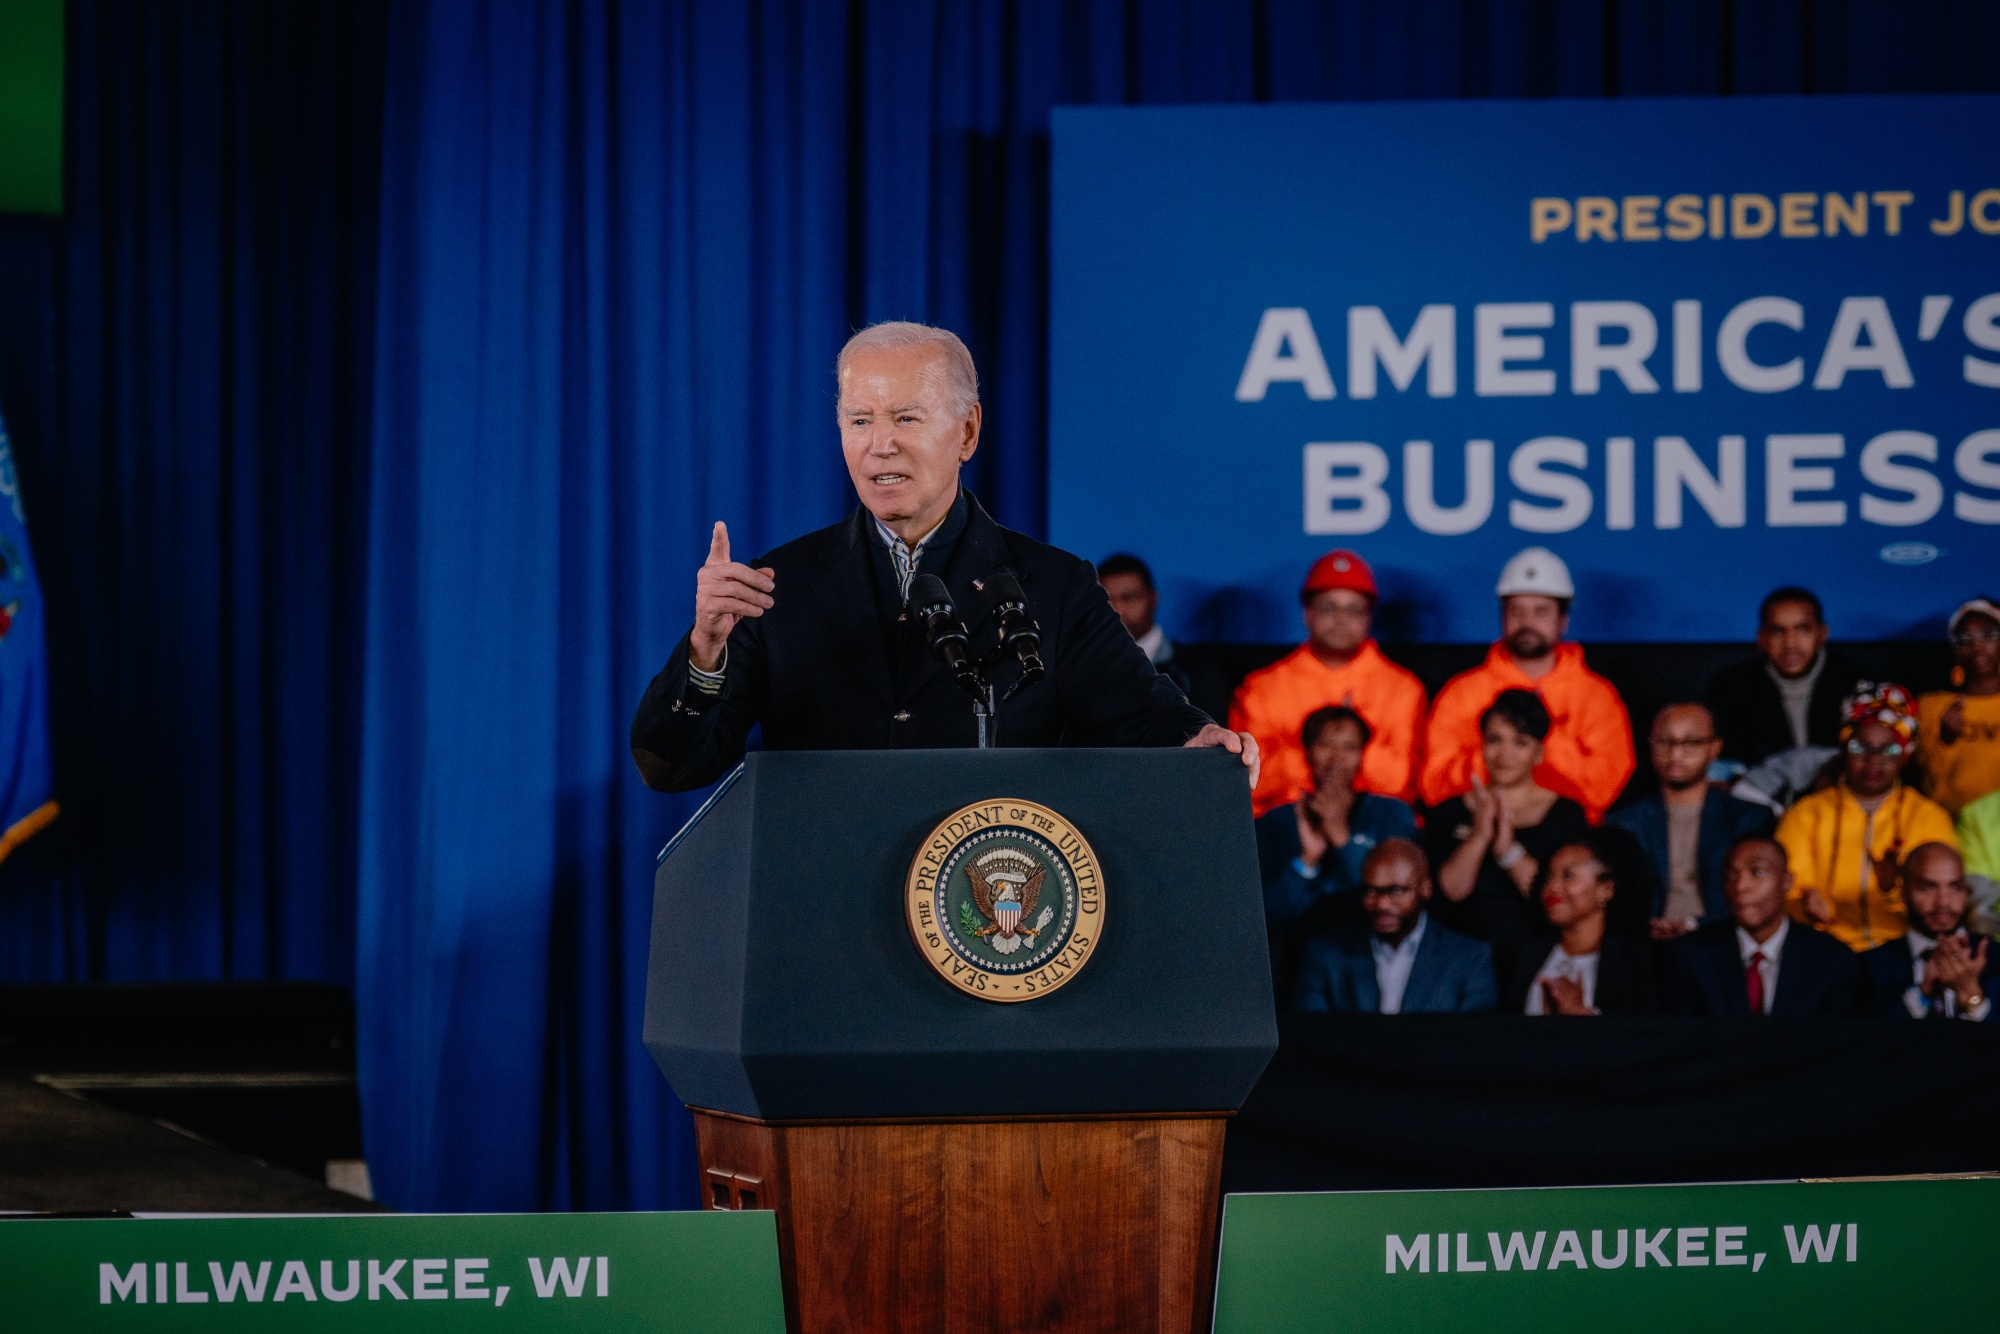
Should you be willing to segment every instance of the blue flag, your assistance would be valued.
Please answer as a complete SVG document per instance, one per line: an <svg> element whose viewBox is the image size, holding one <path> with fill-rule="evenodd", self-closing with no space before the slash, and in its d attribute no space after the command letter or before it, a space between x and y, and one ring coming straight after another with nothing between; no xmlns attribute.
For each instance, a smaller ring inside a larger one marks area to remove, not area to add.
<svg viewBox="0 0 2000 1334"><path fill-rule="evenodd" d="M57 817L48 723L48 678L44 634L44 605L36 577L12 453L4 422L0 422L0 861L26 840Z"/></svg>

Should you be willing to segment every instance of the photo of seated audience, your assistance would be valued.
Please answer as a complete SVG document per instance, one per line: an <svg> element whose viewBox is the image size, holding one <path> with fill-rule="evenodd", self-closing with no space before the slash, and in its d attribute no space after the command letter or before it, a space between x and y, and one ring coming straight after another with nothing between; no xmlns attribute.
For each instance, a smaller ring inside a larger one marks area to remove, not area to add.
<svg viewBox="0 0 2000 1334"><path fill-rule="evenodd" d="M1901 938L1905 929L1905 906L1898 887L1903 857L1917 846L1934 841L1957 847L1952 818L1943 808L1902 781L1917 729L1913 701L1902 685L1864 683L1843 707L1841 771L1838 783L1800 798L1780 820L1774 837L1785 847L1793 883L1787 907L1796 920L1824 931L1856 952Z"/></svg>
<svg viewBox="0 0 2000 1334"><path fill-rule="evenodd" d="M1350 1013L1460 1013L1490 1011L1496 1006L1496 988L1491 951L1487 945L1461 935L1433 920L1426 909L1432 896L1432 879L1422 849L1404 837L1386 839L1368 854L1361 868L1361 921L1305 940L1291 999L1295 1010Z"/></svg>
<svg viewBox="0 0 2000 1334"><path fill-rule="evenodd" d="M1355 784L1373 740L1370 726L1354 709L1338 705L1318 709L1307 716L1301 729L1302 748L1311 766L1312 786L1303 796L1258 818L1255 825L1268 929L1279 938L1310 912L1318 929L1346 923L1359 917L1360 871L1370 853L1390 839L1414 840L1417 826L1410 806L1395 798L1357 791Z"/></svg>
<svg viewBox="0 0 2000 1334"><path fill-rule="evenodd" d="M1505 689L1484 709L1478 723L1483 758L1466 791L1434 805L1426 815L1425 842L1439 892L1434 914L1455 930L1494 945L1503 957L1542 929L1546 921L1535 889L1542 867L1554 849L1591 831L1585 811L1577 802L1540 784L1551 725L1550 715L1541 698L1532 689Z"/></svg>
<svg viewBox="0 0 2000 1334"><path fill-rule="evenodd" d="M1904 863L1902 886L1909 924L1904 938L1878 947L1860 956L1866 969L1875 1013L1890 1017L1957 1019L1984 1022L1992 1015L1991 987L2000 971L2000 951L1990 949L1990 940L1967 929L1970 901L1964 863L1957 851L1943 844L1927 843L1911 852Z"/></svg>
<svg viewBox="0 0 2000 1334"><path fill-rule="evenodd" d="M1654 947L1644 936L1608 930L1608 912L1620 887L1616 867L1623 859L1615 849L1616 831L1588 830L1581 836L1564 842L1551 852L1537 891L1547 926L1515 952L1502 1002L1502 1010L1532 1016L1556 1015L1649 1014L1656 1010Z"/></svg>
<svg viewBox="0 0 2000 1334"><path fill-rule="evenodd" d="M1531 691L1542 699L1551 718L1535 777L1538 784L1577 803L1593 823L1616 801L1637 767L1629 719L1621 695L1609 681L1589 669L1581 646L1565 641L1575 589L1568 566L1554 552L1531 546L1507 561L1498 583L1502 635L1480 666L1454 677L1439 691L1426 731L1422 796L1433 807L1469 791L1475 779L1491 779L1481 768L1485 745L1482 720L1490 704L1504 691Z"/></svg>
<svg viewBox="0 0 2000 1334"><path fill-rule="evenodd" d="M1345 705L1365 720L1374 737L1357 785L1362 791L1413 800L1417 790L1417 758L1428 697L1417 676L1384 656L1371 633L1378 592L1372 569L1356 552L1337 549L1321 557L1310 569L1299 593L1307 640L1275 663L1247 675L1231 701L1229 728L1256 736L1262 759L1261 773L1252 798L1257 816L1298 799L1311 785L1314 775L1299 740L1301 723L1311 712L1329 705Z"/></svg>
<svg viewBox="0 0 2000 1334"><path fill-rule="evenodd" d="M1773 823L1769 808L1737 798L1709 780L1709 769L1724 747L1709 709L1699 703L1677 703L1660 709L1648 733L1648 756L1660 789L1611 813L1605 822L1634 836L1651 872L1649 923L1654 939L1670 939L1730 915L1723 884L1725 859L1730 848L1745 836L1767 833Z"/></svg>
<svg viewBox="0 0 2000 1334"><path fill-rule="evenodd" d="M1862 1002L1862 969L1855 954L1832 937L1793 921L1786 908L1794 886L1784 845L1769 837L1750 837L1730 848L1725 865L1724 887L1730 918L1708 924L1667 946L1667 1009L1681 1015L1773 1016L1853 1014Z"/></svg>
<svg viewBox="0 0 2000 1334"><path fill-rule="evenodd" d="M1753 768L1784 752L1807 747L1829 750L1839 744L1843 701L1854 692L1861 675L1851 660L1827 647L1829 631L1819 597L1804 587L1788 586L1770 592L1760 604L1756 640L1758 656L1717 672L1708 687L1706 700L1723 743L1722 757Z"/></svg>
<svg viewBox="0 0 2000 1334"><path fill-rule="evenodd" d="M1916 751L1919 780L1928 795L1955 816L1969 803L2000 789L2000 605L1982 596L1957 607L1947 626L1955 658L1954 689L1923 694L1918 705L1919 728Z"/></svg>

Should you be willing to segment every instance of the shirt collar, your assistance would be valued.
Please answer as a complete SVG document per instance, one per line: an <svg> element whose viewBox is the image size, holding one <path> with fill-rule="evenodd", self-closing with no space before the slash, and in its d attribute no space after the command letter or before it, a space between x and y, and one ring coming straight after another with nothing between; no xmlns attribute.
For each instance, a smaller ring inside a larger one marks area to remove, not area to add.
<svg viewBox="0 0 2000 1334"><path fill-rule="evenodd" d="M1163 628L1156 623L1146 634L1138 637L1135 642L1140 649L1145 652L1149 659L1157 664L1161 660L1162 650L1167 644Z"/></svg>
<svg viewBox="0 0 2000 1334"><path fill-rule="evenodd" d="M1768 939L1760 944L1749 933L1739 926L1735 927L1741 960L1747 965L1752 953L1762 953L1767 961L1774 961L1779 958L1789 931L1789 918L1781 917L1777 931Z"/></svg>
<svg viewBox="0 0 2000 1334"><path fill-rule="evenodd" d="M886 550L891 560L902 597L907 599L910 587L926 550L949 551L966 528L969 516L969 506L962 488L944 518L912 546L904 542L877 517L870 513L876 539Z"/></svg>

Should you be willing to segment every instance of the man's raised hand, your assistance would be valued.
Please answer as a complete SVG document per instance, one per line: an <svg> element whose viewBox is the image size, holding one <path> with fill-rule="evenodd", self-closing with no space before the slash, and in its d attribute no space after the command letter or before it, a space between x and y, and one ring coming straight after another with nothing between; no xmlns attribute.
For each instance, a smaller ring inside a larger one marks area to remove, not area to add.
<svg viewBox="0 0 2000 1334"><path fill-rule="evenodd" d="M774 570L767 568L756 569L731 561L729 538L725 523L719 521L714 525L709 555L698 572L694 625L690 635L690 664L705 671L718 670L729 635L742 616L759 617L774 604Z"/></svg>

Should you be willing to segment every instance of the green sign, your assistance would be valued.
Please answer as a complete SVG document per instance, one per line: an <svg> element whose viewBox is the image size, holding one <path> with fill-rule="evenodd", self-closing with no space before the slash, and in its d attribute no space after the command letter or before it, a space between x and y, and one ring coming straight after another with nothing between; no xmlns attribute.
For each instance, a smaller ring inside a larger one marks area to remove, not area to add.
<svg viewBox="0 0 2000 1334"><path fill-rule="evenodd" d="M1994 1298L1976 1276L1989 1272L2000 1227L2000 1178L1683 1186L1228 1196L1225 1202L1214 1334L1361 1331L1685 1331L1869 1330L1993 1327Z"/></svg>
<svg viewBox="0 0 2000 1334"><path fill-rule="evenodd" d="M717 1211L696 1213L421 1216L371 1215L114 1220L24 1220L0 1222L0 1324L9 1330L117 1331L304 1330L674 1331L707 1334L784 1334L774 1213Z"/></svg>
<svg viewBox="0 0 2000 1334"><path fill-rule="evenodd" d="M5 0L0 5L0 212L61 213L63 198L64 0Z"/></svg>

